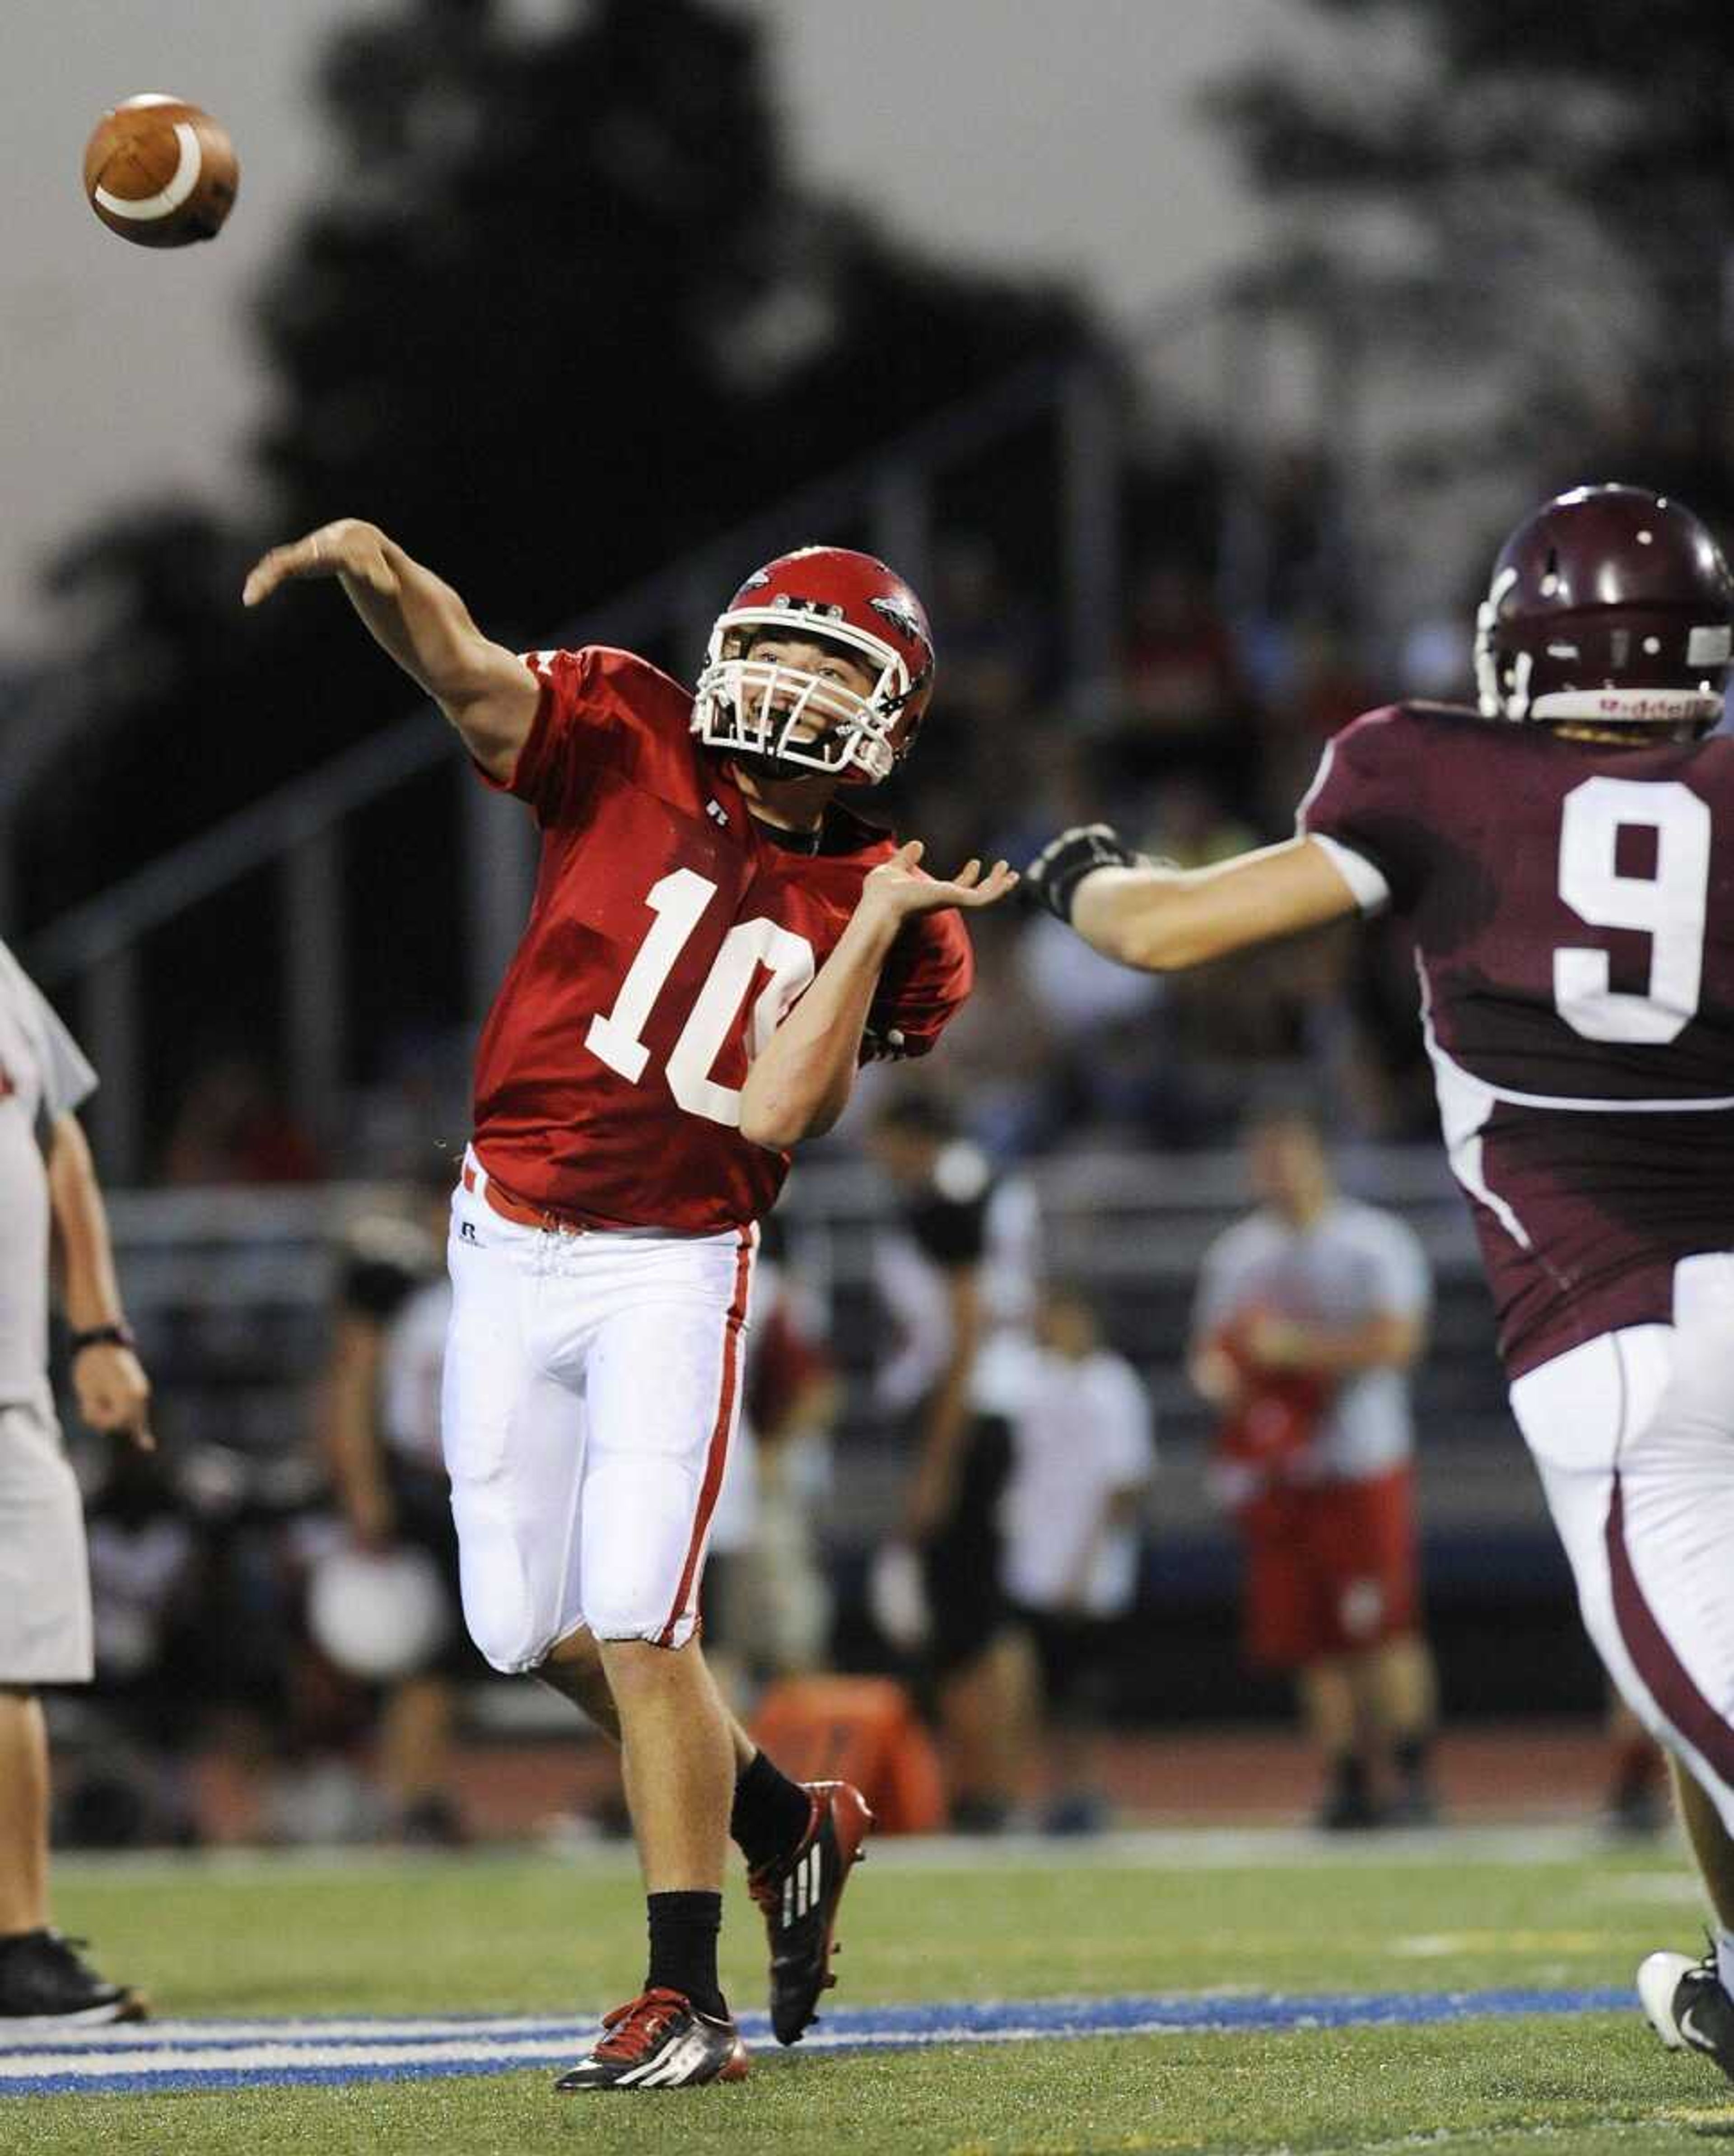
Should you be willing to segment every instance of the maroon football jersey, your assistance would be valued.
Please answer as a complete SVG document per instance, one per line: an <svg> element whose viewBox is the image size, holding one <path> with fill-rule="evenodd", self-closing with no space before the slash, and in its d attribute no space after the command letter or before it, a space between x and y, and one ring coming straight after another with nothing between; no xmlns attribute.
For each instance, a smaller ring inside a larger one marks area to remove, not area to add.
<svg viewBox="0 0 1734 2156"><path fill-rule="evenodd" d="M531 655L542 694L509 788L532 807L544 835L530 920L482 1033L475 1080L475 1146L485 1168L510 1192L610 1225L654 1227L681 1234L721 1229L757 1219L776 1199L789 1157L744 1141L738 1128L740 1091L749 1063L823 964L854 911L866 873L895 850L895 839L834 803L818 854L784 847L754 821L726 768L690 737L690 694L639 657L597 647ZM925 1054L968 993L973 969L968 937L956 912L923 915L906 926L887 962L871 1012L863 1053Z"/></svg>
<svg viewBox="0 0 1734 2156"><path fill-rule="evenodd" d="M1672 1319L1673 1268L1685 1255L1734 1248L1734 738L1619 748L1569 741L1542 726L1492 722L1449 707L1400 705L1362 716L1332 741L1299 814L1300 829L1347 851L1338 858L1366 907L1388 903L1413 935L1426 1034L1452 1166L1470 1199L1500 1318L1501 1349L1513 1377L1610 1329Z"/></svg>

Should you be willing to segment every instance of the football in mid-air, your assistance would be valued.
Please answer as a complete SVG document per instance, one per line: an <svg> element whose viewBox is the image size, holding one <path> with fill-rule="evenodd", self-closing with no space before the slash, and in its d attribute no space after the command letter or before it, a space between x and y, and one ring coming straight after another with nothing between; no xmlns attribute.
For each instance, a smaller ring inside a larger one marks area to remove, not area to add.
<svg viewBox="0 0 1734 2156"><path fill-rule="evenodd" d="M89 139L84 155L84 182L91 208L109 228L134 244L151 248L173 248L216 237L233 204L239 180L238 161L229 137L221 125L199 107L165 94L146 93L130 98L104 114Z"/></svg>

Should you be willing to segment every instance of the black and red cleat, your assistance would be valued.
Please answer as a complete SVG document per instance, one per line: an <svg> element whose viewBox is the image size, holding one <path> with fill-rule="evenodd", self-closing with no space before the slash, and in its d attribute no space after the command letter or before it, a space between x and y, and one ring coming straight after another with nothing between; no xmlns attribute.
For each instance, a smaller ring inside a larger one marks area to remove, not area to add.
<svg viewBox="0 0 1734 2156"><path fill-rule="evenodd" d="M829 1964L836 1948L834 1925L842 1893L874 1820L860 1791L845 1782L823 1781L806 1784L813 1806L808 1830L789 1856L749 1874L749 1892L764 1915L771 1951L770 2009L773 2033L781 2045L796 2043L815 2019L819 1994L836 1983Z"/></svg>
<svg viewBox="0 0 1734 2156"><path fill-rule="evenodd" d="M559 2092L680 2087L742 2080L748 2073L748 2056L733 2021L700 2013L682 1993L656 1987L606 2015L603 2035L590 2052L555 2084Z"/></svg>

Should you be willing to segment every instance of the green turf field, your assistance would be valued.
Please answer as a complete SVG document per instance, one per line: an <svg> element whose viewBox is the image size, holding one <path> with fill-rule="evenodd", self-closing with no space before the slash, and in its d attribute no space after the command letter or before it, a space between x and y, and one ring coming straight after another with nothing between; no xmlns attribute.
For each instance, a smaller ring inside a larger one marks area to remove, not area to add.
<svg viewBox="0 0 1734 2156"><path fill-rule="evenodd" d="M0 2098L0 2148L9 2152L396 2152L641 2151L1680 2151L1734 2138L1734 2092L1706 2061L1665 2054L1634 2010L1410 2026L1163 2035L825 2056L760 2048L744 2087L630 2098L555 2099L546 2070L459 2079L180 2094ZM1112 1846L1087 1862L1049 1849L1018 1855L879 1852L844 1904L839 2004L1079 1995L1387 1992L1623 1985L1652 1946L1697 1947L1697 1905L1671 1851L1611 1855L1557 1842L1443 1837L1344 1851L1272 1840L1174 1837ZM149 1985L162 2013L197 2016L521 2013L558 2017L607 2008L636 1987L643 1908L630 1866L618 1861L475 1857L443 1861L62 1867L59 1920L93 1939L101 1965ZM738 2006L762 2003L756 1919L741 1895L730 1905L724 1979Z"/></svg>

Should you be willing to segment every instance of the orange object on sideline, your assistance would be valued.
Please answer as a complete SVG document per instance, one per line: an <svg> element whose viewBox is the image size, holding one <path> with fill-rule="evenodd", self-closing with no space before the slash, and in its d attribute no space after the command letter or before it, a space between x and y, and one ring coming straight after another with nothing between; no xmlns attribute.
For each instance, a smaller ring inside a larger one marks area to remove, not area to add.
<svg viewBox="0 0 1734 2156"><path fill-rule="evenodd" d="M875 1815L875 1831L885 1835L940 1831L947 1816L941 1777L935 1748L905 1686L886 1677L820 1676L786 1679L767 1690L752 1724L752 1734L782 1773L798 1780L840 1779L859 1787Z"/></svg>

